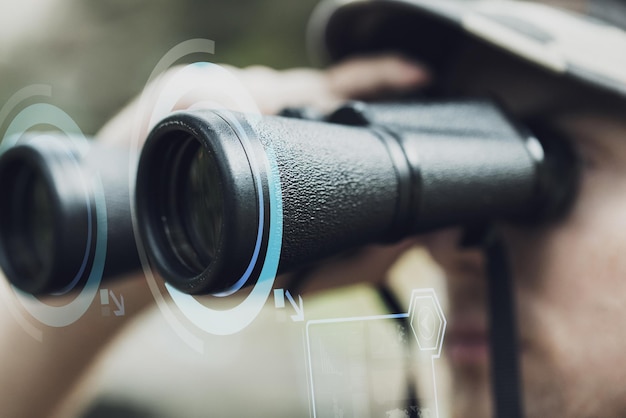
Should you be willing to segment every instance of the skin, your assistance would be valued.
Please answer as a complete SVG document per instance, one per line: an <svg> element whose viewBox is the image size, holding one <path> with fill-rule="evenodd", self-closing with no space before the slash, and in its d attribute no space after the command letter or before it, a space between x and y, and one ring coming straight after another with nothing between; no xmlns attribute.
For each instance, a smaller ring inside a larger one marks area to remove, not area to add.
<svg viewBox="0 0 626 418"><path fill-rule="evenodd" d="M558 122L572 137L584 161L579 196L569 216L560 223L544 228L526 228L502 227L511 255L519 328L526 411L528 417L562 416L567 417L621 417L626 411L626 370L622 367L626 338L624 332L626 309L624 304L626 265L622 253L626 240L622 229L626 224L623 214L626 207L626 125L623 120L606 116L586 114L562 116ZM484 332L487 328L484 259L478 250L461 250L457 245L461 231L449 230L432 236L429 242L431 253L447 274L452 309L451 329L463 322ZM455 379L455 404L458 416L488 417L491 411L488 357L462 358L449 350Z"/></svg>
<svg viewBox="0 0 626 418"><path fill-rule="evenodd" d="M581 178L577 197L569 213L558 222L542 226L498 225L510 253L518 324L524 397L525 416L532 418L555 416L575 418L596 417L621 417L626 415L626 370L623 366L623 354L626 349L626 305L623 300L626 293L626 261L624 257L626 217L626 123L626 104L624 100L606 97L579 85L564 83L530 69L521 73L519 63L506 59L498 63L498 72L480 66L458 77L458 87L468 94L489 94L498 98L518 120L539 116L568 138L581 160ZM461 231L455 228L429 235L426 243L433 257L442 267L447 277L450 301L450 331L447 336L447 352L453 375L454 388L452 399L456 417L492 417L489 359L487 347L488 325L485 262L482 252L476 249L464 249L459 246ZM493 59L488 51L473 50L464 59L487 60Z"/></svg>

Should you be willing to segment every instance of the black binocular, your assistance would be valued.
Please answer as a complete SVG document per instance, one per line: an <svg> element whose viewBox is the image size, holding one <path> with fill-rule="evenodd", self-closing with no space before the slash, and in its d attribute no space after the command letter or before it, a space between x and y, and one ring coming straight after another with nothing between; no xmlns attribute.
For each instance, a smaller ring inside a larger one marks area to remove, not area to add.
<svg viewBox="0 0 626 418"><path fill-rule="evenodd" d="M408 236L452 225L471 226L495 221L516 222L545 222L563 215L575 195L577 180L577 160L565 142L535 134L513 122L499 106L488 100L366 104L354 101L323 117L309 116L311 112L291 110L288 117L249 115L223 110L199 110L174 113L156 125L146 140L138 165L133 199L128 182L128 155L93 143L91 151L79 155L66 140L25 140L0 156L0 188L5 196L0 203L0 264L9 280L18 288L36 294L66 291L80 282L93 260L90 249L99 234L107 234L106 276L140 268L131 218L131 205L135 205L136 231L151 263L169 284L188 294L207 294L233 291L256 281L267 257L278 257L278 274L364 244L392 242ZM97 210L106 211L106 227L97 224ZM102 198L91 185L96 175L101 179ZM280 242L270 239L272 231L279 231Z"/></svg>

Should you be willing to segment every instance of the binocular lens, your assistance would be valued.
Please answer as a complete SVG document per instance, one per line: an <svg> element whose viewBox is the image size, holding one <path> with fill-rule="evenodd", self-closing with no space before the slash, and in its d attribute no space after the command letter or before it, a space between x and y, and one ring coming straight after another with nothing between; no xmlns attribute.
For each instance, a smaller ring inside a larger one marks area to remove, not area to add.
<svg viewBox="0 0 626 418"><path fill-rule="evenodd" d="M143 149L137 172L136 201L138 227L151 263L172 286L188 294L205 294L225 292L235 288L250 276L250 270L256 266L255 249L262 244L263 236L258 236L264 225L260 224L259 195L264 190L255 181L244 143L246 134L232 126L243 126L244 120L234 119L230 112L200 111L201 115L191 114L174 115L170 118L182 117L181 123L160 123L153 130Z"/></svg>
<svg viewBox="0 0 626 418"><path fill-rule="evenodd" d="M2 221L3 240L10 259L17 274L27 281L35 280L52 264L53 252L54 218L52 201L47 185L40 172L29 166L15 167L13 184L9 186L8 195L12 197L4 201L1 212Z"/></svg>
<svg viewBox="0 0 626 418"><path fill-rule="evenodd" d="M196 152L189 169L186 187L186 209L183 215L189 222L189 228L193 243L210 261L215 258L220 235L223 215L222 210L222 200L221 189L218 181L219 177L216 166L212 158L204 148L200 147Z"/></svg>
<svg viewBox="0 0 626 418"><path fill-rule="evenodd" d="M171 149L170 170L165 169L163 173L173 173L168 186L160 189L166 192L160 199L164 225L170 245L179 261L196 275L207 268L216 257L222 230L223 214L223 198L216 164L213 156L195 139L190 137L179 150Z"/></svg>
<svg viewBox="0 0 626 418"><path fill-rule="evenodd" d="M31 238L38 260L50 260L52 256L53 234L53 224L52 207L48 190L46 185L41 177L34 177L26 190L27 217L26 223L27 233Z"/></svg>

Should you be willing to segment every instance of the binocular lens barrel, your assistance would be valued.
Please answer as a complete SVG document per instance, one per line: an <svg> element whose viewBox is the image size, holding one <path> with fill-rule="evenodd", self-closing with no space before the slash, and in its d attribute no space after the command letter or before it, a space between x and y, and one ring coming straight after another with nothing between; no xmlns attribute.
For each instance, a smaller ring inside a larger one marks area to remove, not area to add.
<svg viewBox="0 0 626 418"><path fill-rule="evenodd" d="M280 250L279 273L367 243L389 242L414 234L451 225L473 225L496 220L520 221L525 220L541 221L564 211L575 192L576 172L572 154L554 144L544 147L534 138L520 133L494 104L482 101L438 104L354 106L340 110L323 122L268 116L252 121L245 115L223 111L182 111L163 120L153 129L143 149L138 168L136 195L138 227L152 264L171 285L189 294L219 293L235 289L243 282L252 284L266 257L269 198L281 198L282 244ZM276 160L278 180L271 176L270 154ZM271 181L277 181L281 196L271 196Z"/></svg>
<svg viewBox="0 0 626 418"><path fill-rule="evenodd" d="M165 140L146 143L140 162L143 168L137 171L137 185L142 194L136 196L137 218L144 245L151 260L165 277L178 288L188 293L206 293L207 277L211 277L210 291L225 290L238 281L221 281L225 278L242 277L250 265L250 257L257 244L259 219L256 184L242 144L233 133L228 124L216 114L210 114L212 124L196 123L192 126L160 124ZM216 146L207 146L207 140L213 141Z"/></svg>
<svg viewBox="0 0 626 418"><path fill-rule="evenodd" d="M24 138L0 156L0 188L6 197L0 201L0 265L10 282L23 291L34 294L64 293L85 284L92 271L95 262L104 263L104 277L112 276L140 268L131 222L128 180L129 160L127 151L108 148L90 141L80 143L68 138L45 134L33 135ZM99 239L106 240L106 260L95 260L95 247Z"/></svg>

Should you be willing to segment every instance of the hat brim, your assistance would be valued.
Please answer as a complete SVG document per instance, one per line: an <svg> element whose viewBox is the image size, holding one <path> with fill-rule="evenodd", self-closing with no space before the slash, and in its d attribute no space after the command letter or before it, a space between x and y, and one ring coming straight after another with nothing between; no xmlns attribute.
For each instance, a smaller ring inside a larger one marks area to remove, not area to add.
<svg viewBox="0 0 626 418"><path fill-rule="evenodd" d="M424 60L436 71L444 71L452 62L457 51L468 38L481 40L504 52L512 54L549 72L578 80L597 88L626 98L626 31L598 20L537 3L503 0L327 0L318 6L311 20L308 39L311 52L320 61L325 63L336 62L351 55L393 50Z"/></svg>

